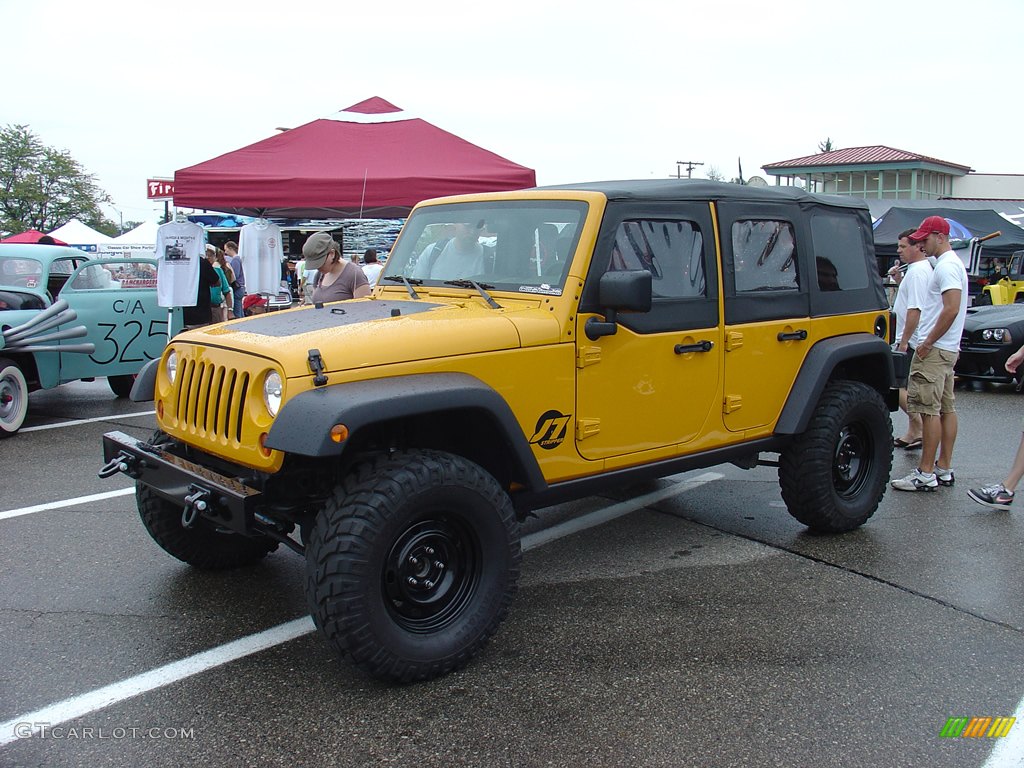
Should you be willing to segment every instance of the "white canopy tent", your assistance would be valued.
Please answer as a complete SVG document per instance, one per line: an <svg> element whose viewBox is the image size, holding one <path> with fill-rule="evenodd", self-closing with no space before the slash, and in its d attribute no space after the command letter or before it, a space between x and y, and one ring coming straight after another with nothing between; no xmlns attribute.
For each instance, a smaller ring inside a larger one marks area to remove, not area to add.
<svg viewBox="0 0 1024 768"><path fill-rule="evenodd" d="M156 241L157 232L159 225L153 222L143 222L143 223L114 239L113 243L155 245Z"/></svg>
<svg viewBox="0 0 1024 768"><path fill-rule="evenodd" d="M53 237L74 246L95 246L112 242L112 238L88 226L76 218L72 218L64 225L48 233Z"/></svg>

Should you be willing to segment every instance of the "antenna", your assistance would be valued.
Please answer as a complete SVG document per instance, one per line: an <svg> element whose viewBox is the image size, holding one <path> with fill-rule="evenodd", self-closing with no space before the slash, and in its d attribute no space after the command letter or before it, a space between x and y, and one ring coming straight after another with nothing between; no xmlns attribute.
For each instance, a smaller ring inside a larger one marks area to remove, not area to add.
<svg viewBox="0 0 1024 768"><path fill-rule="evenodd" d="M705 163L696 161L676 161L677 167L677 178L681 178L681 172L682 166L686 165L687 177L688 179L692 178L692 172L697 166L701 166Z"/></svg>

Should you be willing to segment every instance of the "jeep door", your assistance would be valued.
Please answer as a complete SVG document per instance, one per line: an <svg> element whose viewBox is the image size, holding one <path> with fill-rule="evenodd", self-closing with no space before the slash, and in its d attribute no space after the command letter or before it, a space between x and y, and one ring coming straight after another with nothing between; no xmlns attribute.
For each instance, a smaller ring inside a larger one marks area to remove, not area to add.
<svg viewBox="0 0 1024 768"><path fill-rule="evenodd" d="M721 353L717 266L714 258L715 238L708 204L651 203L608 207L585 285L577 320L577 447L585 459L601 459L660 449L667 455L679 452L677 447L697 437L719 402ZM591 340L586 335L586 319L605 314L598 300L598 284L605 271L646 270L651 273L653 290L652 307L648 313L618 313L616 333Z"/></svg>
<svg viewBox="0 0 1024 768"><path fill-rule="evenodd" d="M155 260L140 258L102 258L89 261L74 271L60 291L59 298L65 299L78 316L76 323L87 327L87 336L62 341L60 346L70 348L60 354L61 381L100 376L136 374L145 363L160 356L167 342L169 329L172 335L181 329L181 309L170 311L157 305ZM96 347L92 353L70 351L76 345L90 342Z"/></svg>
<svg viewBox="0 0 1024 768"><path fill-rule="evenodd" d="M809 275L804 274L799 254L809 239L799 209L787 205L744 202L721 202L718 206L723 258L723 282L725 323L724 338L725 369L723 407L725 427L730 431L761 430L776 421L813 340L810 335Z"/></svg>

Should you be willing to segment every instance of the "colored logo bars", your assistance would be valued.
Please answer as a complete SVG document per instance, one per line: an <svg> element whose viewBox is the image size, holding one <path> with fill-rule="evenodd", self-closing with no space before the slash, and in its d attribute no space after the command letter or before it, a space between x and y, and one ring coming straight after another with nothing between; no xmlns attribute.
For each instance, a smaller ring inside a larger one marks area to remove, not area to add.
<svg viewBox="0 0 1024 768"><path fill-rule="evenodd" d="M999 717L995 718L989 717L952 717L947 720L940 734L940 738L994 738L1005 737L1015 723L1016 717Z"/></svg>

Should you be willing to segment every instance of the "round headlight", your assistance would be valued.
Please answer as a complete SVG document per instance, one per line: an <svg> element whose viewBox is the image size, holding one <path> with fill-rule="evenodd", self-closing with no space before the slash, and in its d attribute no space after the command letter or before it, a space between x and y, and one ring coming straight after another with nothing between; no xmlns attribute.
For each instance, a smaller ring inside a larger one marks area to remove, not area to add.
<svg viewBox="0 0 1024 768"><path fill-rule="evenodd" d="M174 383L178 366L178 360L177 353L173 350L169 352L165 361L165 372L170 383Z"/></svg>
<svg viewBox="0 0 1024 768"><path fill-rule="evenodd" d="M265 376L263 389L264 401L268 411L272 417L276 417L281 404L283 389L283 384L280 376L277 372L271 371Z"/></svg>
<svg viewBox="0 0 1024 768"><path fill-rule="evenodd" d="M985 341L991 341L993 337L993 333L992 329L984 329L982 332L982 339Z"/></svg>
<svg viewBox="0 0 1024 768"><path fill-rule="evenodd" d="M1005 329L999 328L1001 329L993 329L992 336L995 341L1002 342L1006 333Z"/></svg>

